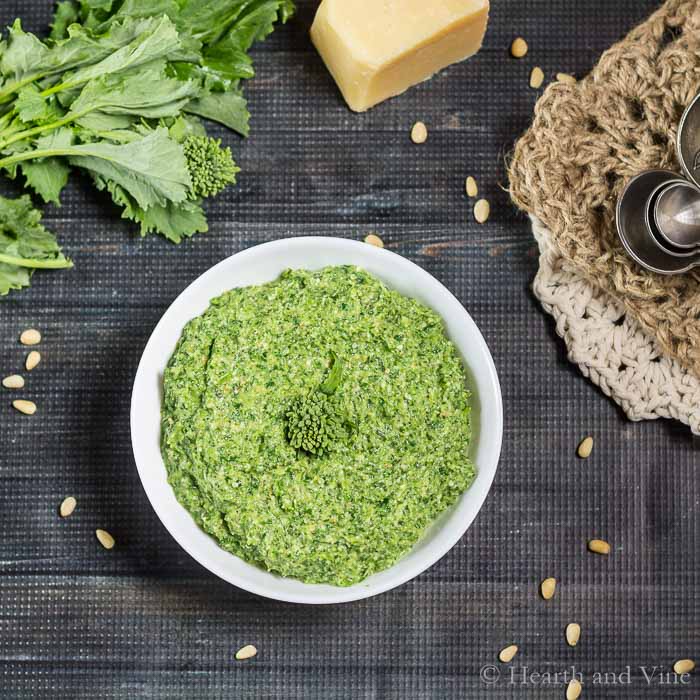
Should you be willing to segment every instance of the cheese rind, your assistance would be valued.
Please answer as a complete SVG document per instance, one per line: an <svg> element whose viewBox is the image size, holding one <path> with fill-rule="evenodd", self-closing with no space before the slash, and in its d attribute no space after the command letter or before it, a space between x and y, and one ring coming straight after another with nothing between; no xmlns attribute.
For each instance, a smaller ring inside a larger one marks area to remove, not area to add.
<svg viewBox="0 0 700 700"><path fill-rule="evenodd" d="M465 59L477 52L481 46L488 22L489 0L361 0L322 0L311 30L311 38L351 109L362 112L390 97L400 94L448 65Z"/></svg>

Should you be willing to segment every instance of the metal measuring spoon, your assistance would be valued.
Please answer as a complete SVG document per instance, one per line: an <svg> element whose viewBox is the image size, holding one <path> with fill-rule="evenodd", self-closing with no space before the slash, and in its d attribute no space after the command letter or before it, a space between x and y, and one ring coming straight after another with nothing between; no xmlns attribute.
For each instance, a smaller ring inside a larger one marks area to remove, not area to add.
<svg viewBox="0 0 700 700"><path fill-rule="evenodd" d="M652 192L647 201L645 209L645 222L650 235L653 237L655 243L664 251L674 256L687 258L695 255L695 248L689 249L675 245L660 229L657 224L655 216L655 212L658 199L669 189L677 185L687 183L683 180L675 180L663 184L658 187Z"/></svg>
<svg viewBox="0 0 700 700"><path fill-rule="evenodd" d="M700 93L694 99L686 109L680 121L677 139L677 148L679 161L686 177L696 186L700 188Z"/></svg>
<svg viewBox="0 0 700 700"><path fill-rule="evenodd" d="M655 201L653 214L655 223L661 236L675 248L682 249L680 254L693 252L700 247L700 190L690 183L686 182L678 182L670 184L661 191Z"/></svg>
<svg viewBox="0 0 700 700"><path fill-rule="evenodd" d="M628 254L638 263L649 270L662 274L676 274L687 272L700 263L700 251L688 257L686 250L682 256L673 253L652 234L650 211L650 200L653 206L653 196L661 193L663 187L675 182L683 182L676 173L664 170L649 170L635 177L628 183L618 201L616 218L619 237Z"/></svg>

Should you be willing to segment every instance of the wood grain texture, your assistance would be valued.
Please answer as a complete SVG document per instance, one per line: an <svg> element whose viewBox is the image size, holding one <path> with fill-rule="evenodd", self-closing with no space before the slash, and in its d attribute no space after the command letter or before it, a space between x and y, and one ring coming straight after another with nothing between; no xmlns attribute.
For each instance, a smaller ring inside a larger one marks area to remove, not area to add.
<svg viewBox="0 0 700 700"><path fill-rule="evenodd" d="M586 698L696 698L699 679L686 686L647 685L639 667L670 667L677 658L700 657L700 443L673 423L631 424L567 362L563 345L528 290L537 265L530 231L504 194L504 158L529 120L537 93L527 86L531 67L541 64L549 78L559 71L584 74L604 50L656 6L655 0L495 0L485 48L478 56L364 115L350 114L306 38L316 2L301 0L298 18L256 51L257 78L247 87L253 113L252 136L245 142L220 130L244 167L240 187L212 203L210 233L177 248L155 237L141 241L102 195L77 178L60 208L46 207L46 217L77 265L69 272L38 276L32 289L0 300L0 369L7 374L21 369L24 353L16 338L29 325L43 330L42 359L24 394L40 407L32 419L13 412L7 392L0 399L0 698L203 698L336 700L563 698L563 685L520 684L521 675L486 685L478 673L510 642L521 646L513 666L550 674L574 665L589 680L595 671L621 672L631 665L631 685L587 686ZM493 351L504 393L506 425L502 462L492 491L476 522L453 550L419 578L377 598L352 604L311 609L260 599L214 578L182 551L161 525L142 492L131 453L128 417L131 384L142 349L158 318L181 290L215 262L246 247L285 236L322 234L360 239L369 229L379 233L391 249L413 260L446 284L472 313ZM51 6L44 0L5 0L0 8L0 25L21 14L27 29L45 28ZM470 173L493 205L487 225L476 225L462 185ZM509 59L508 48L516 33L527 37L531 52L522 62ZM537 584L548 575L559 579L558 595L549 603L538 598ZM431 137L421 148L410 143L409 129L417 118L427 123ZM608 559L586 553L586 540L603 536L614 548ZM581 437L595 435L595 452L584 463L574 454ZM573 620L583 626L577 649L566 646L563 629ZM98 526L112 532L118 545L107 553L93 537ZM245 663L234 662L235 651L248 642L257 645L259 656ZM75 514L63 521L56 510L68 494L79 500Z"/></svg>

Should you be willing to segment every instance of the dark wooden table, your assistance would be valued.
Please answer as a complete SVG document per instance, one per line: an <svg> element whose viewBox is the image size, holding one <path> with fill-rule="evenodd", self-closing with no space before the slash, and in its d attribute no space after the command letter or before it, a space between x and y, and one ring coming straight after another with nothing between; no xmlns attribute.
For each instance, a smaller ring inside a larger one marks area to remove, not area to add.
<svg viewBox="0 0 700 700"><path fill-rule="evenodd" d="M37 275L32 289L0 300L0 365L3 375L20 369L24 353L16 339L23 328L34 325L44 331L43 358L26 394L40 405L33 419L13 412L7 392L0 403L0 698L178 698L383 699L564 698L561 674L573 666L585 676L585 698L700 698L700 677L688 685L660 685L658 675L680 657L700 657L700 445L683 426L668 422L632 424L567 362L563 345L528 289L538 261L526 219L514 211L505 192L504 159L516 136L527 126L537 94L527 86L531 66L583 75L603 50L658 5L654 0L495 0L486 45L478 56L362 116L348 112L306 36L317 2L301 0L297 18L255 51L257 78L248 85L254 129L246 143L221 130L243 167L240 185L210 206L211 232L177 248L158 238L140 239L106 199L77 177L60 208L48 207L45 217L77 264L73 272ZM251 245L285 236L320 234L358 239L376 230L391 249L413 260L445 283L474 315L492 349L503 386L506 420L503 456L493 489L476 523L444 559L410 583L374 599L338 606L312 608L261 599L220 581L188 557L162 527L142 491L131 453L128 415L131 384L145 341L164 310L182 289L212 264ZM2 25L21 15L26 28L42 32L49 20L49 0L4 0L0 13ZM494 211L486 226L475 224L462 187L467 174L476 176ZM512 641L522 648L512 668L493 683L497 652ZM585 541L591 536L605 536L614 546L609 559L586 554ZM523 61L510 60L507 49L516 33L527 37L532 53ZM537 597L538 582L548 575L561 580L557 597L547 604ZM408 131L417 118L428 123L431 138L423 148L411 144ZM576 443L587 433L596 437L594 456L584 462L575 458ZM578 620L584 633L575 651L563 643L564 626ZM75 515L63 522L55 511L67 494L79 499ZM118 546L108 553L92 534L98 526L113 532ZM243 664L232 659L237 647L257 644L259 657ZM594 685L594 672L618 674L616 682Z"/></svg>

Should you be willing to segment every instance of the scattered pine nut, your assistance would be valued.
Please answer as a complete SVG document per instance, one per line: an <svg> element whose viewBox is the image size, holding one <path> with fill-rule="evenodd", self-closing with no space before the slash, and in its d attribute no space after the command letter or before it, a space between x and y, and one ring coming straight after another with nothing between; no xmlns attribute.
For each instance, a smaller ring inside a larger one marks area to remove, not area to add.
<svg viewBox="0 0 700 700"><path fill-rule="evenodd" d="M567 84L571 84L572 85L577 83L576 79L573 75L565 73L557 73L556 77L557 81Z"/></svg>
<svg viewBox="0 0 700 700"><path fill-rule="evenodd" d="M557 582L555 578L547 578L542 581L540 588L541 596L546 600L550 600L554 596L556 589Z"/></svg>
<svg viewBox="0 0 700 700"><path fill-rule="evenodd" d="M31 346L39 344L41 341L41 335L39 331L35 329L27 329L21 333L20 338L20 343L26 346Z"/></svg>
<svg viewBox="0 0 700 700"><path fill-rule="evenodd" d="M383 240L377 235L372 232L365 237L364 242L379 248L383 248L384 244Z"/></svg>
<svg viewBox="0 0 700 700"><path fill-rule="evenodd" d="M696 665L694 661L690 659L682 659L684 660L679 660L675 663L673 668L674 672L678 675L683 675L691 672L695 669Z"/></svg>
<svg viewBox="0 0 700 700"><path fill-rule="evenodd" d="M606 555L610 554L611 549L610 544L605 541L597 539L593 539L588 542L588 548L591 552L602 555Z"/></svg>
<svg viewBox="0 0 700 700"><path fill-rule="evenodd" d="M530 77L530 87L533 89L539 89L542 85L544 81L544 73L540 67L536 66L532 70Z"/></svg>
<svg viewBox="0 0 700 700"><path fill-rule="evenodd" d="M13 407L18 411L26 415L34 415L37 409L36 404L30 401L24 400L16 400L12 402Z"/></svg>
<svg viewBox="0 0 700 700"><path fill-rule="evenodd" d="M470 176L466 178L465 187L466 192L469 197L476 197L478 194L478 186L476 181L474 177Z"/></svg>
<svg viewBox="0 0 700 700"><path fill-rule="evenodd" d="M411 133L411 137L412 141L416 144L422 144L426 142L428 137L428 133L426 125L423 122L419 121L414 124Z"/></svg>
<svg viewBox="0 0 700 700"><path fill-rule="evenodd" d="M566 694L566 700L577 700L581 696L582 690L582 686L581 682L576 679L572 679L569 683L567 687Z"/></svg>
<svg viewBox="0 0 700 700"><path fill-rule="evenodd" d="M244 660L249 659L257 655L257 648L253 645L246 645L237 651L235 655L236 660Z"/></svg>
<svg viewBox="0 0 700 700"><path fill-rule="evenodd" d="M490 215L490 205L487 199L481 199L476 202L474 209L474 216L476 220L479 224L484 224L488 219Z"/></svg>
<svg viewBox="0 0 700 700"><path fill-rule="evenodd" d="M27 356L25 363L26 370L31 371L36 368L41 361L41 354L37 351L31 351Z"/></svg>
<svg viewBox="0 0 700 700"><path fill-rule="evenodd" d="M512 56L518 59L522 58L526 56L528 52L528 44L522 37L518 37L512 42L510 51Z"/></svg>
<svg viewBox="0 0 700 700"><path fill-rule="evenodd" d="M588 436L582 440L577 449L578 456L582 459L587 459L591 455L593 447L594 442L592 437Z"/></svg>
<svg viewBox="0 0 700 700"><path fill-rule="evenodd" d="M500 662L505 663L510 663L514 658L518 652L518 645L511 645L501 650L498 657Z"/></svg>
<svg viewBox="0 0 700 700"><path fill-rule="evenodd" d="M111 534L106 531L98 528L95 532L97 538L100 543L105 549L110 550L115 546L115 541Z"/></svg>
<svg viewBox="0 0 700 700"><path fill-rule="evenodd" d="M64 499L60 506L59 511L61 517L65 518L70 516L74 511L77 505L77 500L71 496Z"/></svg>
<svg viewBox="0 0 700 700"><path fill-rule="evenodd" d="M5 388L12 389L22 389L25 385L25 381L23 377L19 375L13 375L5 377L2 381L2 383Z"/></svg>
<svg viewBox="0 0 700 700"><path fill-rule="evenodd" d="M574 647L577 645L580 638L581 630L581 626L577 623L570 623L566 629L566 640L569 646Z"/></svg>

